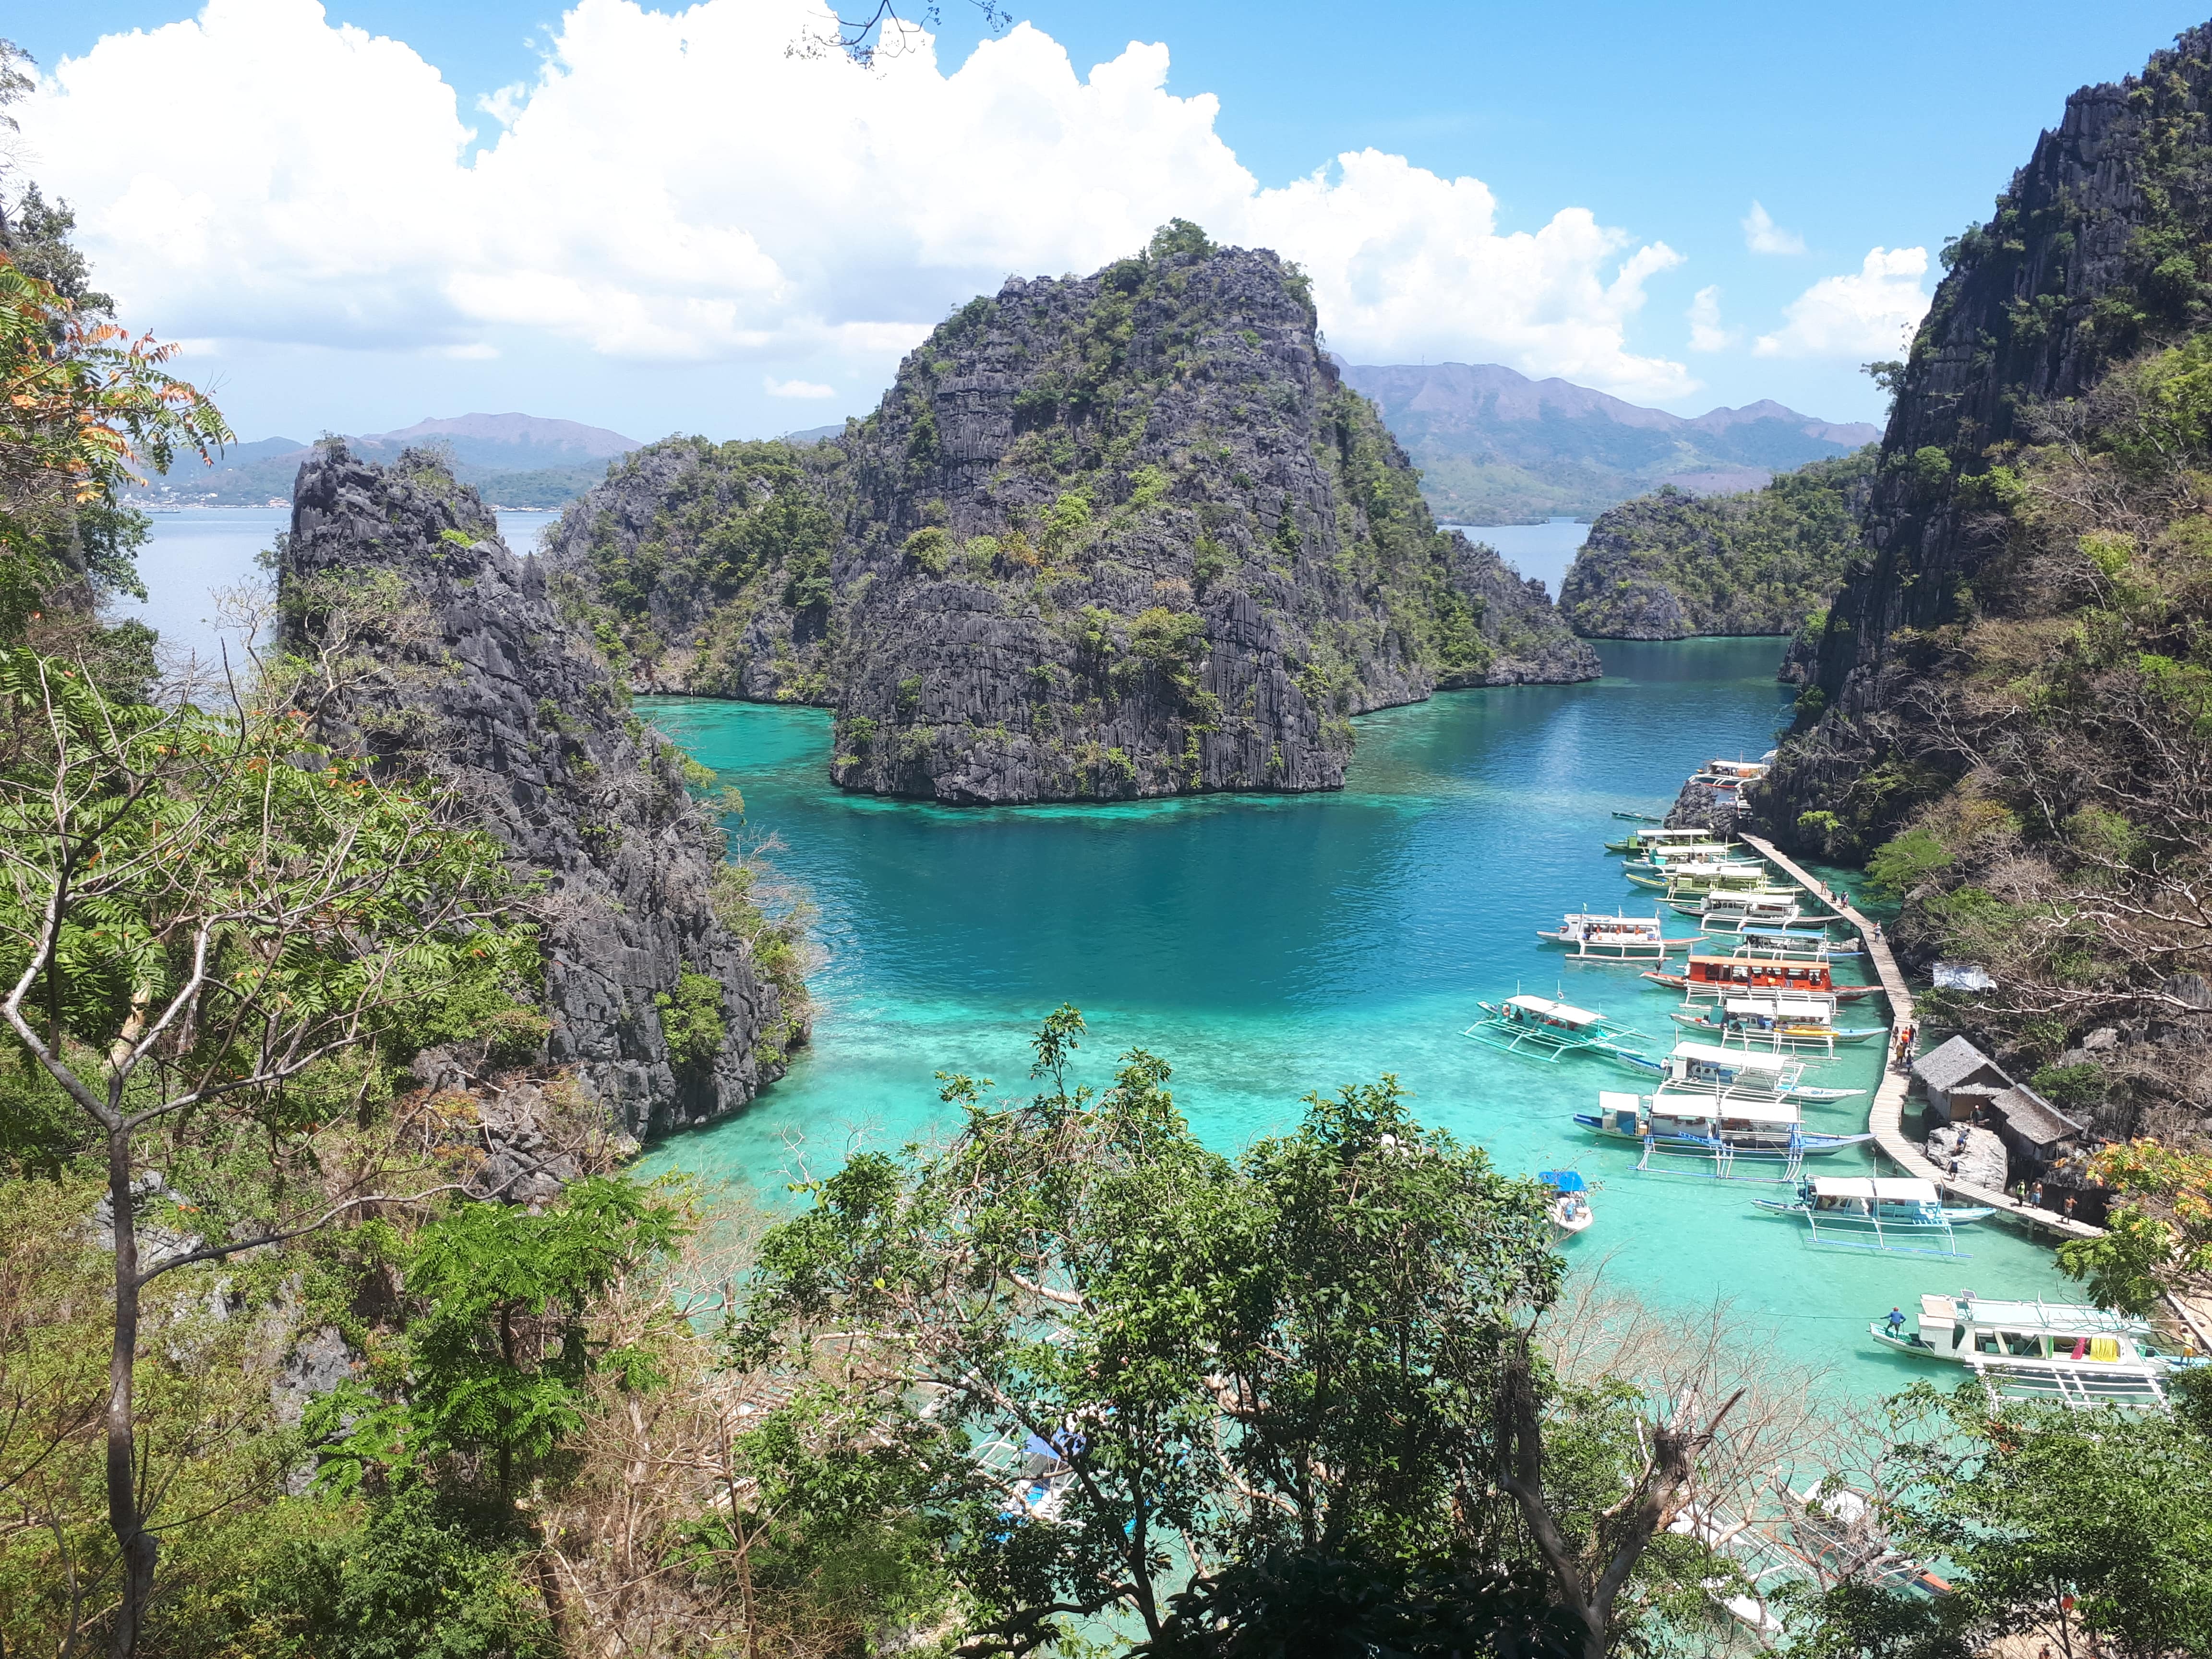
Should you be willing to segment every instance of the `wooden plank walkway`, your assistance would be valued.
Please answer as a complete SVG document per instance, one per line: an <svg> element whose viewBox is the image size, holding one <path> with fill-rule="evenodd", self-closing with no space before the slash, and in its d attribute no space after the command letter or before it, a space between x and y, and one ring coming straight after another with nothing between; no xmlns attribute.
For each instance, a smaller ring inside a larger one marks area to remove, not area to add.
<svg viewBox="0 0 2212 1659"><path fill-rule="evenodd" d="M2011 1195L1955 1180L1937 1166L1904 1134L1901 1123L1910 1073L1891 1064L1894 1035L1885 1047L1882 1076L1871 1107L1869 1129L1881 1152L1910 1175L1936 1182L1944 1192L1965 1202L1998 1207L2035 1226L2073 1239L2100 1237L2103 1230L2055 1212L2030 1206ZM1892 953L1869 920L1839 894L1832 898L1825 885L1765 839L1739 830L1738 837L1841 916L1856 930L1892 1009L1892 1033L1901 1024L1917 1024L1913 1000Z"/></svg>

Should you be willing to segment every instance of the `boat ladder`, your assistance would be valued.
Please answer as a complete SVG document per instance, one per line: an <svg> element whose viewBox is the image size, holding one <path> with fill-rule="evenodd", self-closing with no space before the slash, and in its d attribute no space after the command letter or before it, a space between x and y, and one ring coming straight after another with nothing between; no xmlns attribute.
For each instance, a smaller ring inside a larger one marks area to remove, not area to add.
<svg viewBox="0 0 2212 1659"><path fill-rule="evenodd" d="M1988 1364L1968 1361L1992 1403L2026 1398L2047 1398L2055 1392L2060 1402L2072 1409L2087 1409L2110 1405L2166 1411L2172 1407L2157 1376L2140 1371L2112 1376L2082 1370L2033 1370L2001 1364Z"/></svg>
<svg viewBox="0 0 2212 1659"><path fill-rule="evenodd" d="M1816 1211L1808 1206L1804 1211L1813 1242L1831 1247L1964 1258L1968 1255L1958 1248L1955 1233L1947 1216L1939 1223L1944 1249L1932 1249L1906 1243L1893 1243L1883 1227L1878 1208L1868 1216L1875 1240L1870 1245L1849 1237L1837 1236L1848 1230L1832 1228L1832 1236L1824 1239L1820 1231L1820 1218Z"/></svg>

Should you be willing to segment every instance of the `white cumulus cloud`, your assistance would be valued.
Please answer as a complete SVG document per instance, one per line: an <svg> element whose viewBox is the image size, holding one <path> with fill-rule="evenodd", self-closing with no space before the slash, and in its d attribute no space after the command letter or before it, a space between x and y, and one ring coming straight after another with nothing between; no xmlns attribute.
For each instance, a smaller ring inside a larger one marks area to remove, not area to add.
<svg viewBox="0 0 2212 1659"><path fill-rule="evenodd" d="M1740 337L1739 331L1728 329L1722 323L1720 307L1721 289L1715 284L1698 289L1686 315L1690 325L1688 349L1698 352L1717 352L1735 344Z"/></svg>
<svg viewBox="0 0 2212 1659"><path fill-rule="evenodd" d="M1754 253L1774 255L1802 255L1808 250L1802 234L1778 228L1761 204L1754 199L1749 213L1741 222L1747 247Z"/></svg>
<svg viewBox="0 0 2212 1659"><path fill-rule="evenodd" d="M1784 327L1755 340L1754 355L1786 357L1901 356L1911 331L1926 311L1931 297L1919 285L1927 268L1926 250L1919 246L1888 250L1877 246L1867 254L1858 272L1826 277L1811 286L1785 309Z"/></svg>
<svg viewBox="0 0 2212 1659"><path fill-rule="evenodd" d="M785 49L819 20L818 0L706 0L672 16L624 0L580 0L562 16L536 79L476 100L488 148L437 71L404 43L330 22L318 0L210 0L194 20L101 40L56 68L20 111L35 174L75 204L101 277L139 323L195 337L451 353L498 331L538 331L614 360L699 362L742 357L878 376L952 306L1012 275L1086 270L1134 250L1169 216L1194 218L1218 240L1273 246L1308 265L1331 344L1353 357L1485 359L1650 397L1692 389L1684 365L1629 350L1626 331L1651 278L1680 258L1568 206L1534 230L1502 230L1489 188L1370 149L1279 189L1261 189L1216 131L1217 100L1167 92L1167 48L1136 43L1081 76L1057 41L1024 24L946 70L927 35L873 73ZM175 89L191 88L196 142L172 143Z"/></svg>
<svg viewBox="0 0 2212 1659"><path fill-rule="evenodd" d="M795 379L781 380L772 376L764 376L763 389L769 396L783 398L803 399L825 399L836 397L836 389L831 386Z"/></svg>

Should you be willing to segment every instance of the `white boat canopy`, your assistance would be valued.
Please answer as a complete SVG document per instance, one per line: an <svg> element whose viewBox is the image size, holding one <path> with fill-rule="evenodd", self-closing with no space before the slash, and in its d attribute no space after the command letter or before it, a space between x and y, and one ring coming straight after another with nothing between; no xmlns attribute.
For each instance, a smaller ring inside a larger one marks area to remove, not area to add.
<svg viewBox="0 0 2212 1659"><path fill-rule="evenodd" d="M1599 1022L1603 1017L1595 1012L1530 994L1520 994L1507 1000L1507 1005L1549 1020L1571 1026L1581 1027Z"/></svg>
<svg viewBox="0 0 2212 1659"><path fill-rule="evenodd" d="M1674 1057L1688 1061L1724 1066L1739 1072L1759 1072L1778 1075L1794 1067L1802 1069L1800 1063L1785 1055L1753 1052L1685 1040L1678 1042L1671 1052Z"/></svg>
<svg viewBox="0 0 2212 1659"><path fill-rule="evenodd" d="M1796 1124L1802 1120L1798 1107L1790 1102L1726 1099L1709 1094L1688 1094L1662 1091L1650 1098L1651 1115L1682 1119L1744 1121L1763 1125Z"/></svg>
<svg viewBox="0 0 2212 1659"><path fill-rule="evenodd" d="M1938 1192L1933 1182L1920 1179L1898 1178L1832 1177L1814 1177L1812 1185L1816 1196L1823 1198L1855 1198L1910 1203L1931 1203L1938 1200Z"/></svg>
<svg viewBox="0 0 2212 1659"><path fill-rule="evenodd" d="M1833 1018L1834 1006L1829 1000L1797 996L1778 999L1755 998L1729 999L1725 1008L1729 1014L1796 1020L1814 1019L1824 1024Z"/></svg>

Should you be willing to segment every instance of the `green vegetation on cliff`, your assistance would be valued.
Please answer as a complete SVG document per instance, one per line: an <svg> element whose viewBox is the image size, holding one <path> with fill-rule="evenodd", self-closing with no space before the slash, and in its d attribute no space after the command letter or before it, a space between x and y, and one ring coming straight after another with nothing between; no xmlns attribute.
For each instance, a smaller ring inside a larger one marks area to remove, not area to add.
<svg viewBox="0 0 2212 1659"><path fill-rule="evenodd" d="M1018 281L961 307L906 359L875 412L811 447L672 441L635 453L567 516L550 544L558 583L620 633L637 686L832 705L838 710L830 775L845 787L967 803L1142 797L1219 789L1303 790L1338 787L1352 747L1352 716L1453 687L1594 678L1596 659L1563 627L1547 597L1484 550L1437 528L1401 449L1320 349L1306 279L1269 252L1216 247L1196 226L1176 221L1137 254L1085 278Z"/></svg>
<svg viewBox="0 0 2212 1659"><path fill-rule="evenodd" d="M1577 634L1588 637L1668 640L1696 635L1793 635L1826 610L1861 546L1860 521L1875 466L1876 450L1871 446L1850 454L1809 465L1742 494L1696 497L1669 487L1607 510L1596 521L1561 586L1559 606Z"/></svg>
<svg viewBox="0 0 2212 1659"><path fill-rule="evenodd" d="M1893 934L1915 963L1945 957L1983 965L1995 989L1936 994L1930 1016L1969 1032L2104 1134L2199 1135L2212 1046L2212 937L2203 896L2212 891L2212 588L2207 486L2212 465L2212 28L2197 28L2125 82L2078 91L1983 223L1945 248L1946 276L1904 363L1875 366L1898 393L1867 514L1867 548L1818 630L1792 653L1808 678L1792 734L1753 804L1778 835L1838 859L1863 859L1905 899Z"/></svg>

